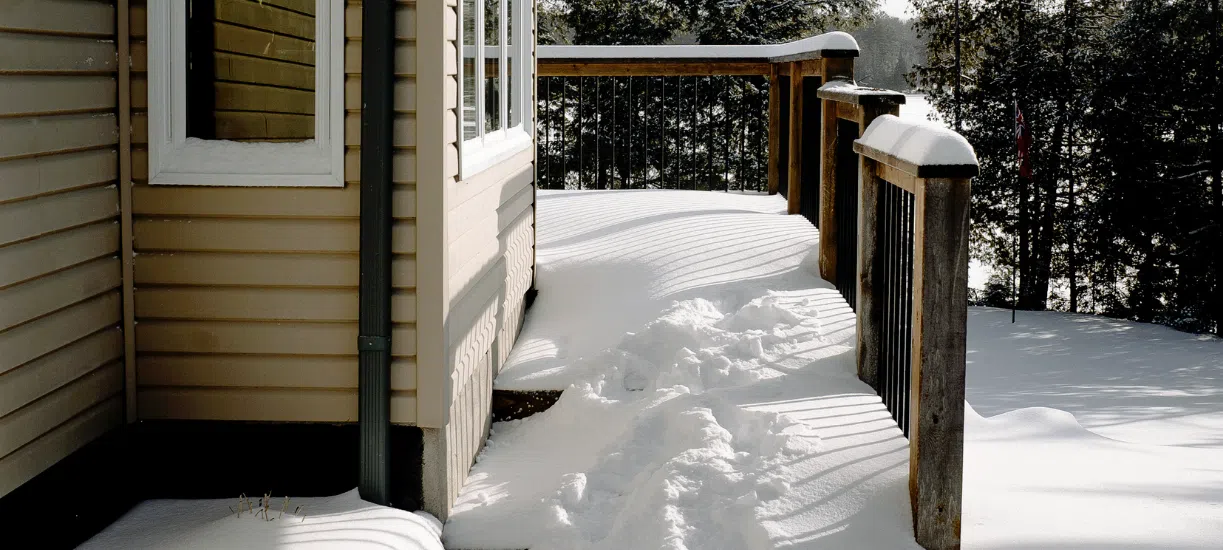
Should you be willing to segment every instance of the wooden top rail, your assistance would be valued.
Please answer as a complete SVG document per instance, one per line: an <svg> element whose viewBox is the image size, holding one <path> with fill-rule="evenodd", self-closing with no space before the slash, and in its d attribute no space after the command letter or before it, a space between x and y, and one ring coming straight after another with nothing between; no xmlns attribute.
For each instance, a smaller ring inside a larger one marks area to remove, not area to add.
<svg viewBox="0 0 1223 550"><path fill-rule="evenodd" d="M537 76L662 76L769 75L771 64L820 59L858 57L858 45L852 36L843 32L831 32L801 40L780 44L756 45L638 45L582 46L563 45L539 46L537 50Z"/></svg>
<svg viewBox="0 0 1223 550"><path fill-rule="evenodd" d="M901 105L906 103L906 98L903 93L877 88L859 86L848 80L833 80L821 86L817 92L817 98L863 106L892 105Z"/></svg>

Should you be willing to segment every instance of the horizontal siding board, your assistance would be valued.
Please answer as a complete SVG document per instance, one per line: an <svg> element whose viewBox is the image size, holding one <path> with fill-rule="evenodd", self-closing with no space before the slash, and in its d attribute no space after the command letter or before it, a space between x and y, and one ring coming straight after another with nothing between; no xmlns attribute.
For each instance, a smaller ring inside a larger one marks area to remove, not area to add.
<svg viewBox="0 0 1223 550"><path fill-rule="evenodd" d="M415 112L417 102L416 98L417 90L417 85L415 77L401 77L395 79L393 86L393 108L395 112L400 113ZM361 111L361 90L362 80L360 75L348 75L345 82L345 108L349 111Z"/></svg>
<svg viewBox="0 0 1223 550"><path fill-rule="evenodd" d="M393 391L391 395L390 417L390 421L395 424L415 424L417 407L416 396L416 391Z"/></svg>
<svg viewBox="0 0 1223 550"><path fill-rule="evenodd" d="M64 229L83 225L117 216L119 212L119 198L116 186L108 186L52 195L24 201L0 204L0 246Z"/></svg>
<svg viewBox="0 0 1223 550"><path fill-rule="evenodd" d="M316 82L315 68L311 67L261 58L257 58L225 53L217 53L215 57L215 72L217 80L222 80L282 86L304 90L314 90Z"/></svg>
<svg viewBox="0 0 1223 550"><path fill-rule="evenodd" d="M6 494L35 476L66 456L72 453L123 422L124 407L122 397L116 396L102 403L74 418L6 457L0 460L0 495Z"/></svg>
<svg viewBox="0 0 1223 550"><path fill-rule="evenodd" d="M414 4L398 4L395 8L395 22L396 38L402 40L414 40L416 36L416 9ZM346 37L358 39L362 38L361 17L361 9L359 5L350 5L346 7L345 16Z"/></svg>
<svg viewBox="0 0 1223 550"><path fill-rule="evenodd" d="M116 181L118 173L118 153L111 148L0 162L0 202L26 198L96 184Z"/></svg>
<svg viewBox="0 0 1223 550"><path fill-rule="evenodd" d="M0 32L0 70L7 72L85 72L97 73L112 72L117 70L116 46L113 40L104 40L95 38L51 36L36 34L23 34Z"/></svg>
<svg viewBox="0 0 1223 550"><path fill-rule="evenodd" d="M393 153L391 178L394 183L403 184L416 184L416 153L414 149L395 149ZM345 154L344 163L345 181L351 183L360 183L360 153L358 148L349 147Z"/></svg>
<svg viewBox="0 0 1223 550"><path fill-rule="evenodd" d="M479 192L467 196L465 200L452 206L447 216L448 233L452 243L461 239L465 232L488 220L490 215L495 215L502 206L518 197L525 190L530 189L533 179L529 164L508 173L504 173L500 180L488 185L477 183L460 185L480 185ZM493 220L494 225L498 224L498 220ZM508 223L512 219L503 221Z"/></svg>
<svg viewBox="0 0 1223 550"><path fill-rule="evenodd" d="M220 23L215 26L214 38L216 51L242 54L269 59L293 62L305 65L315 65L315 52L312 41L303 40L285 36L277 36L269 42L270 33L227 24Z"/></svg>
<svg viewBox="0 0 1223 550"><path fill-rule="evenodd" d="M0 28L56 33L113 35L115 31L115 15L113 2L94 0L38 0L34 1L16 2L10 1L0 2Z"/></svg>
<svg viewBox="0 0 1223 550"><path fill-rule="evenodd" d="M123 363L115 362L94 371L64 387L10 414L0 418L0 457L5 456L89 408L122 391L124 378Z"/></svg>
<svg viewBox="0 0 1223 550"><path fill-rule="evenodd" d="M279 388L356 389L358 383L357 356L247 355L178 355L142 354L137 360L138 382L141 386L164 387L260 387Z"/></svg>
<svg viewBox="0 0 1223 550"><path fill-rule="evenodd" d="M359 282L359 264L357 255L285 254L199 253L145 253L134 259L136 285L210 285L276 287L341 287L356 288Z"/></svg>
<svg viewBox="0 0 1223 550"><path fill-rule="evenodd" d="M416 72L416 48L414 43L396 42L394 49L394 64L393 71L396 76L414 76ZM362 43L358 41L347 41L345 48L345 73L358 75L361 71L361 59Z"/></svg>
<svg viewBox="0 0 1223 550"><path fill-rule="evenodd" d="M271 113L238 111L216 111L214 117L216 124L216 139L297 139L302 140L314 138L315 122L313 115Z"/></svg>
<svg viewBox="0 0 1223 550"><path fill-rule="evenodd" d="M357 323L258 322L141 320L136 327L137 351L143 353L257 354L348 355L357 354Z"/></svg>
<svg viewBox="0 0 1223 550"><path fill-rule="evenodd" d="M110 292L39 319L0 333L0 375L30 361L60 348L87 334L119 324L121 300L118 292Z"/></svg>
<svg viewBox="0 0 1223 550"><path fill-rule="evenodd" d="M134 235L136 247L141 251L154 250L175 251L320 252L327 253L359 251L359 227L356 221L318 220L222 219L141 219L134 221Z"/></svg>
<svg viewBox="0 0 1223 550"><path fill-rule="evenodd" d="M285 287L335 287L356 288L359 283L359 263L356 255L275 254L215 253L142 253L134 259L136 285L199 285ZM396 255L392 263L392 281L395 288L411 288L415 286L415 257L408 255Z"/></svg>
<svg viewBox="0 0 1223 550"><path fill-rule="evenodd" d="M151 215L222 217L303 218L341 218L358 219L360 213L359 186L351 185L341 189L201 187L162 186L140 184L133 186L133 213L139 215Z"/></svg>
<svg viewBox="0 0 1223 550"><path fill-rule="evenodd" d="M0 119L0 160L7 157L24 156L117 144L118 138L118 129L115 114L83 114L79 115L53 116L33 118L18 118Z"/></svg>
<svg viewBox="0 0 1223 550"><path fill-rule="evenodd" d="M142 354L138 359L139 385L151 387L249 387L336 389L356 389L358 385L357 356L243 355L182 355ZM416 366L412 358L393 360L392 367L392 390L415 390Z"/></svg>
<svg viewBox="0 0 1223 550"><path fill-rule="evenodd" d="M414 113L396 113L392 119L392 131L393 147L414 147L416 140L416 118ZM345 135L346 143L355 146L360 146L360 135L361 119L359 113L348 113L345 118Z"/></svg>
<svg viewBox="0 0 1223 550"><path fill-rule="evenodd" d="M121 358L123 353L123 337L120 328L114 328L94 333L5 374L0 389L0 416L6 415L107 363Z"/></svg>
<svg viewBox="0 0 1223 550"><path fill-rule="evenodd" d="M243 288L239 287L185 288L155 287L138 289L135 294L135 310L139 318L150 319L304 321L358 321L358 298L356 290L341 289L265 288Z"/></svg>
<svg viewBox="0 0 1223 550"><path fill-rule="evenodd" d="M216 20L233 23L286 36L309 40L315 40L315 21L314 17L287 10L278 9L272 5L248 0L215 0Z"/></svg>
<svg viewBox="0 0 1223 550"><path fill-rule="evenodd" d="M252 111L313 115L315 111L315 95L313 91L308 91L232 82L218 82L214 84L215 100L215 108L219 110Z"/></svg>
<svg viewBox="0 0 1223 550"><path fill-rule="evenodd" d="M138 405L142 418L153 419L248 421L347 422L357 421L357 390L259 389L215 388L145 388L138 391Z"/></svg>
<svg viewBox="0 0 1223 550"><path fill-rule="evenodd" d="M392 286L395 288L414 288L416 285L416 261L415 256L401 255L396 255L392 261Z"/></svg>
<svg viewBox="0 0 1223 550"><path fill-rule="evenodd" d="M4 330L71 305L120 286L120 265L117 257L108 257L89 262L63 271L0 290L0 331Z"/></svg>
<svg viewBox="0 0 1223 550"><path fill-rule="evenodd" d="M0 248L0 288L24 281L95 258L114 253L119 249L119 224L115 222L103 222Z"/></svg>
<svg viewBox="0 0 1223 550"><path fill-rule="evenodd" d="M52 113L56 112L113 109L117 107L117 81L111 76L14 75L13 75L0 75L0 116L9 116L32 113Z"/></svg>

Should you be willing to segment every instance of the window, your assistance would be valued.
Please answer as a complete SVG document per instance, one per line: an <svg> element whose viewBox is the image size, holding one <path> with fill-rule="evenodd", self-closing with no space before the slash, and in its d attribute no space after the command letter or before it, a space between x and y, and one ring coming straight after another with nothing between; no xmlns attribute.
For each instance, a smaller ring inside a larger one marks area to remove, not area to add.
<svg viewBox="0 0 1223 550"><path fill-rule="evenodd" d="M343 187L343 3L330 0L269 1L265 0L162 0L149 3L149 165L151 185L182 185Z"/></svg>
<svg viewBox="0 0 1223 550"><path fill-rule="evenodd" d="M462 0L460 7L461 23L459 38L462 55L459 79L459 134L462 138L462 177L470 176L531 146L530 125L530 47L527 38L530 0Z"/></svg>

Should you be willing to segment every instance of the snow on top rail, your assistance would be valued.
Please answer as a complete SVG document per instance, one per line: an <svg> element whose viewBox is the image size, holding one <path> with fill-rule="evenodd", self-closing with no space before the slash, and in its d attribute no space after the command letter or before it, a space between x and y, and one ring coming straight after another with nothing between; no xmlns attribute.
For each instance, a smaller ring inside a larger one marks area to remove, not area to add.
<svg viewBox="0 0 1223 550"><path fill-rule="evenodd" d="M883 104L898 105L906 103L906 96L899 92L878 88L860 86L851 81L845 80L831 80L818 89L817 96L822 99L827 99L859 105L876 105Z"/></svg>
<svg viewBox="0 0 1223 550"><path fill-rule="evenodd" d="M905 120L893 115L882 115L874 120L854 145L855 152L896 168L920 178L964 178L976 176L978 172L978 162L973 148L965 138L952 130L924 121Z"/></svg>
<svg viewBox="0 0 1223 550"><path fill-rule="evenodd" d="M629 60L705 60L786 62L808 59L836 57L857 57L860 50L856 41L849 33L836 31L782 44L754 45L565 45L538 46L537 56L540 61L556 61L565 60L597 62Z"/></svg>

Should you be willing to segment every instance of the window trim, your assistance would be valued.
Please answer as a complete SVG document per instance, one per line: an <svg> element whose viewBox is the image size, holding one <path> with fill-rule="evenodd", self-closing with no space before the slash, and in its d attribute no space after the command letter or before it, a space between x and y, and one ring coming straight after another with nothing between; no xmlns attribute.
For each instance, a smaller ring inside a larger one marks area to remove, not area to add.
<svg viewBox="0 0 1223 550"><path fill-rule="evenodd" d="M150 185L187 185L243 187L344 187L344 3L331 0L316 0L315 140L311 143L264 143L262 151L245 162L227 162L209 158L207 148L197 141L188 142L186 135L186 20L187 0L157 0L149 3L148 72L149 143L148 176ZM278 167L273 170L252 167L271 162ZM207 165L207 169L177 169L175 164L193 167Z"/></svg>
<svg viewBox="0 0 1223 550"><path fill-rule="evenodd" d="M485 134L485 87L483 83L485 51L484 36L484 12L485 0L475 0L476 13L474 18L477 43L473 45L464 45L464 0L458 0L455 44L458 51L456 98L456 143L459 155L459 182L510 158L533 145L532 129L534 117L532 83L534 79L534 64L531 56L533 40L528 34L530 29L532 0L497 0L501 10L498 21L504 23L512 9L514 16L512 20L514 44L509 45L510 25L502 24L499 30L499 48L502 52L498 66L500 82L505 83L509 68L514 65L514 73L510 80L512 91L500 93L498 115L501 120L500 129ZM465 49L474 47L476 60L475 120L478 137L465 140L464 69ZM519 123L511 128L510 101L507 97L512 98L519 114ZM517 61L507 63L514 56Z"/></svg>

